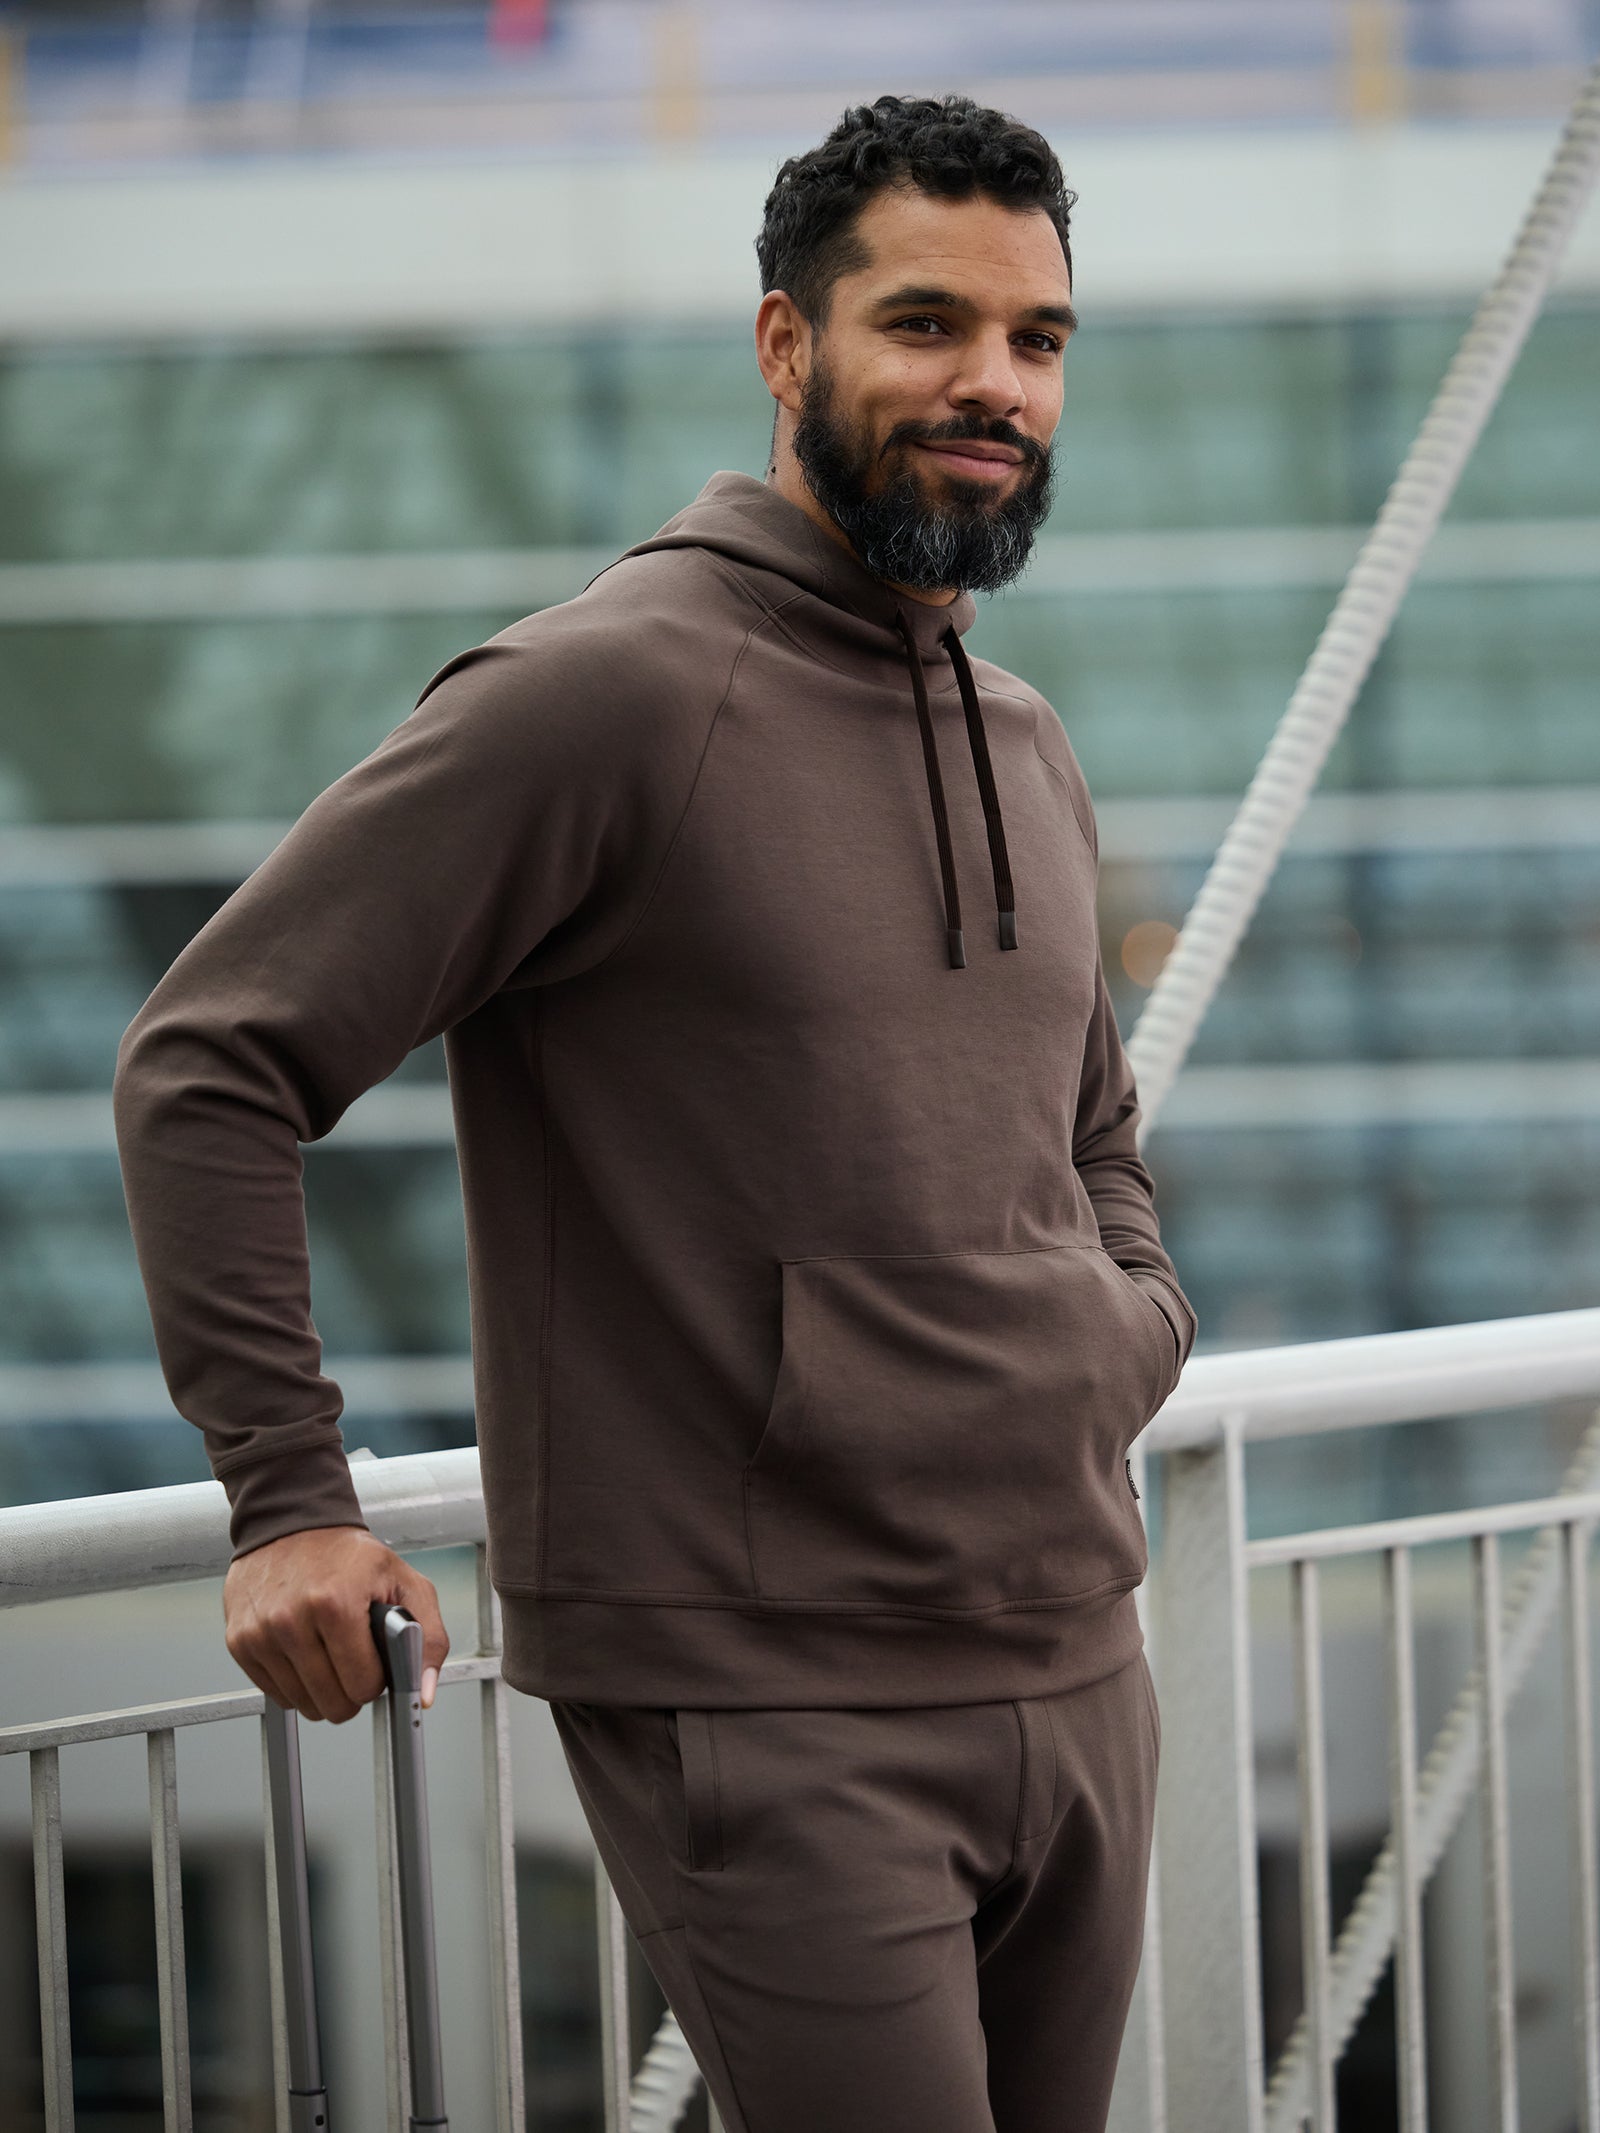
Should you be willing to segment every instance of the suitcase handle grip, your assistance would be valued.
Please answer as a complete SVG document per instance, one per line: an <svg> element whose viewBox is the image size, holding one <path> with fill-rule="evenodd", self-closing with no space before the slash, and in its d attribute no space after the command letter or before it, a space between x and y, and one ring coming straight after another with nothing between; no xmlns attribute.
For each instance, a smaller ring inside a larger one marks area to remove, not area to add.
<svg viewBox="0 0 1600 2133"><path fill-rule="evenodd" d="M424 1639L421 1625L409 1611L398 1603L375 1600L369 1604L369 1620L374 1641L383 1666L386 1685L399 1701L420 1698Z"/></svg>

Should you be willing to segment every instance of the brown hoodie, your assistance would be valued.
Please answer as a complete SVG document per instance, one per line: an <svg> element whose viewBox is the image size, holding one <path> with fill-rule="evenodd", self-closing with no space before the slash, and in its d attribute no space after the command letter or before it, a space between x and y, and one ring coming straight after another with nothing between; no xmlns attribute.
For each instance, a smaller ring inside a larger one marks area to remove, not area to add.
<svg viewBox="0 0 1600 2133"><path fill-rule="evenodd" d="M167 1383L229 1493L238 1552L298 1529L361 1521L311 1314L299 1152L418 1045L444 1031L466 1212L478 1429L494 1581L504 1600L507 1678L547 1699L676 1706L937 1704L1037 1696L1097 1679L1141 1648L1134 1594L1148 1560L1126 1449L1174 1387L1196 1325L1159 1238L1150 1178L1135 1149L1136 1100L1097 953L1095 828L1085 781L1058 718L1036 691L961 649L972 599L942 609L895 594L770 486L730 472L573 600L520 621L444 665L407 719L320 798L175 961L123 1038L114 1095L126 1195Z"/></svg>

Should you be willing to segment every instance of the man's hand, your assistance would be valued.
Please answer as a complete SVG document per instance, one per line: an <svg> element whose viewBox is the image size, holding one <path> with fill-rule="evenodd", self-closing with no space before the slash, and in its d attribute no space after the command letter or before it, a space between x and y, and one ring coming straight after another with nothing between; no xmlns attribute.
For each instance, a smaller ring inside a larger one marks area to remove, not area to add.
<svg viewBox="0 0 1600 2133"><path fill-rule="evenodd" d="M382 1693L385 1679L368 1620L372 1600L403 1603L422 1625L424 1633L423 1705L430 1706L449 1645L434 1585L363 1527L342 1526L296 1531L235 1558L227 1573L223 1596L227 1649L253 1683L275 1702L309 1719L343 1723Z"/></svg>

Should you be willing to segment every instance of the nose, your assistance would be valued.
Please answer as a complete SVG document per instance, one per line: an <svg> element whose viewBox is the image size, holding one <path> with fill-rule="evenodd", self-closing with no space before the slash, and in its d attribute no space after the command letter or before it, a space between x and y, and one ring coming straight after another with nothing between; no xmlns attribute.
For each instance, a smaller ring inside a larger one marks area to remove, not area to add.
<svg viewBox="0 0 1600 2133"><path fill-rule="evenodd" d="M978 410L990 416L1015 417L1026 405L1026 395L1008 336L1003 332L972 336L963 344L961 363L947 390L951 403L965 410Z"/></svg>

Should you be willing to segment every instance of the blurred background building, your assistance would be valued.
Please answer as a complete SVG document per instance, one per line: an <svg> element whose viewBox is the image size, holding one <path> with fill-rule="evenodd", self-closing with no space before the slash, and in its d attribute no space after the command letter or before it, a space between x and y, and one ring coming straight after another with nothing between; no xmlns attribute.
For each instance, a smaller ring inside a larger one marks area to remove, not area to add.
<svg viewBox="0 0 1600 2133"><path fill-rule="evenodd" d="M1481 291L1504 255L1600 28L1595 0L821 0L156 0L0 7L0 1501L28 1501L204 1477L199 1434L173 1415L159 1377L120 1192L107 1095L118 1037L169 961L317 792L379 742L450 654L581 586L724 467L762 471L771 413L750 349L756 224L776 164L871 95L961 89L1043 128L1080 196L1059 500L1028 577L983 607L972 641L1050 696L1085 767L1101 818L1103 944L1126 1034ZM1600 1296L1600 223L1593 209L1149 1148L1165 1234L1214 1348L1563 1310ZM347 1441L385 1453L471 1440L463 1236L441 1053L430 1045L306 1156L317 1322L347 1400ZM1252 1467L1252 1518L1373 1517L1554 1487L1574 1415L1511 1435L1479 1420L1265 1446ZM578 1902L557 1857L536 1915Z"/></svg>

